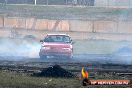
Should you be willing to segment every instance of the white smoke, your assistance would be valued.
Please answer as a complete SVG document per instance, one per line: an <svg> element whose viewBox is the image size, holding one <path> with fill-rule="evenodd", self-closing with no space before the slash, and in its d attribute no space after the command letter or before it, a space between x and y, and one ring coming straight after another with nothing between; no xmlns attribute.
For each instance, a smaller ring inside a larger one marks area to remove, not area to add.
<svg viewBox="0 0 132 88"><path fill-rule="evenodd" d="M8 56L17 57L25 57L34 58L38 58L39 56L38 55L40 47L40 43L32 40L33 41L28 40L18 39L1 39L0 42L0 56L4 56L4 57Z"/></svg>

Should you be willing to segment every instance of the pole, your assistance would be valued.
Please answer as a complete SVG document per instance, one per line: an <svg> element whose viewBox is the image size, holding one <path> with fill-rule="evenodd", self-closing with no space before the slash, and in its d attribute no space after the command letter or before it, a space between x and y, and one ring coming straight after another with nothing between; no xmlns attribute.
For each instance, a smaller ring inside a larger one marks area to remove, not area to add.
<svg viewBox="0 0 132 88"><path fill-rule="evenodd" d="M47 0L46 4L48 5L48 0Z"/></svg>
<svg viewBox="0 0 132 88"><path fill-rule="evenodd" d="M5 2L5 7L7 3L7 0L5 0L4 4Z"/></svg>
<svg viewBox="0 0 132 88"><path fill-rule="evenodd" d="M35 6L36 4L36 0L34 2Z"/></svg>
<svg viewBox="0 0 132 88"><path fill-rule="evenodd" d="M68 1L66 0L66 6L68 3Z"/></svg>
<svg viewBox="0 0 132 88"><path fill-rule="evenodd" d="M131 6L131 0L129 0L129 9Z"/></svg>
<svg viewBox="0 0 132 88"><path fill-rule="evenodd" d="M109 7L109 0L107 0L107 7Z"/></svg>

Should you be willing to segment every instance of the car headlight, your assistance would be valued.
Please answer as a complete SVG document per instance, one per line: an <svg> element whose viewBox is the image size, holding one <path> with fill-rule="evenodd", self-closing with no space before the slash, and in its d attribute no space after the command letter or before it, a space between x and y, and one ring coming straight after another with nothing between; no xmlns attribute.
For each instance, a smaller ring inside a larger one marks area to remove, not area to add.
<svg viewBox="0 0 132 88"><path fill-rule="evenodd" d="M42 46L42 49L48 50L52 48L46 46Z"/></svg>
<svg viewBox="0 0 132 88"><path fill-rule="evenodd" d="M62 49L70 51L72 49L70 48L64 48Z"/></svg>

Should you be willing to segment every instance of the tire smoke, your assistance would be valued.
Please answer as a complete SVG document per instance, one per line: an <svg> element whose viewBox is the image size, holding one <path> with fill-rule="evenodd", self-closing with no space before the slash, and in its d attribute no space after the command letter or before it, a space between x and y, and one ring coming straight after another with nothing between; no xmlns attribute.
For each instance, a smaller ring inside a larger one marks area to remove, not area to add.
<svg viewBox="0 0 132 88"><path fill-rule="evenodd" d="M38 54L40 47L40 43L36 41L32 40L17 39L1 39L0 42L0 56L7 57L5 56L10 57L10 56L15 57L23 57L34 58L38 58L39 57Z"/></svg>

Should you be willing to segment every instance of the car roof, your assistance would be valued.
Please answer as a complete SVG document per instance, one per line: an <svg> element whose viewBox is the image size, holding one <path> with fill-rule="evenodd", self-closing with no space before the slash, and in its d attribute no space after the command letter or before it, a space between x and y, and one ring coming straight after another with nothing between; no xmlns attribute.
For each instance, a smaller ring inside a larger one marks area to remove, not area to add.
<svg viewBox="0 0 132 88"><path fill-rule="evenodd" d="M46 34L49 35L59 35L66 36L70 36L67 34Z"/></svg>

